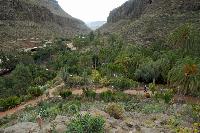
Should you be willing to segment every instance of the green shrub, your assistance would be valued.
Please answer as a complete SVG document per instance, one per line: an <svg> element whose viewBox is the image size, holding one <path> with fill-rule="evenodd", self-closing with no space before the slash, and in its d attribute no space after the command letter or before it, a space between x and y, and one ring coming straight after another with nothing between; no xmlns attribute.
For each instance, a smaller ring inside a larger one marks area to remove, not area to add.
<svg viewBox="0 0 200 133"><path fill-rule="evenodd" d="M34 86L41 86L45 85L47 81L52 80L56 75L56 73L47 69L44 68L37 65L30 65L28 66L32 74L32 78L31 85Z"/></svg>
<svg viewBox="0 0 200 133"><path fill-rule="evenodd" d="M78 113L76 112L80 111L81 107L81 102L77 100L72 100L74 101L70 101L63 105L62 108L63 111L68 113L73 114Z"/></svg>
<svg viewBox="0 0 200 133"><path fill-rule="evenodd" d="M142 107L139 102L132 99L132 100L129 101L124 103L125 109L127 111L133 111L140 110Z"/></svg>
<svg viewBox="0 0 200 133"><path fill-rule="evenodd" d="M154 96L155 100L159 101L159 100L161 97L161 93L157 92L155 92Z"/></svg>
<svg viewBox="0 0 200 133"><path fill-rule="evenodd" d="M4 105L4 99L0 99L0 112L5 110Z"/></svg>
<svg viewBox="0 0 200 133"><path fill-rule="evenodd" d="M168 89L170 90L166 90L166 91L162 93L158 92L155 93L154 98L157 100L161 99L164 100L165 103L170 103L173 97L174 97L174 93L172 89Z"/></svg>
<svg viewBox="0 0 200 133"><path fill-rule="evenodd" d="M46 109L47 115L48 113L50 117L56 117L59 113L60 115L61 110L60 110L59 106L51 106Z"/></svg>
<svg viewBox="0 0 200 133"><path fill-rule="evenodd" d="M34 97L37 97L43 94L43 93L39 87L30 87L28 90L28 94Z"/></svg>
<svg viewBox="0 0 200 133"><path fill-rule="evenodd" d="M131 97L129 95L122 92L113 92L112 97L113 100L117 102L126 101L124 102L131 100Z"/></svg>
<svg viewBox="0 0 200 133"><path fill-rule="evenodd" d="M128 89L132 87L137 87L138 85L138 83L130 79L125 78L121 77L117 77L119 78L110 79L112 80L110 81L112 86L117 89L122 90Z"/></svg>
<svg viewBox="0 0 200 133"><path fill-rule="evenodd" d="M110 105L109 103L105 110L108 114L116 119L120 119L123 118L124 113L125 111L123 106L119 104L114 103L110 103Z"/></svg>
<svg viewBox="0 0 200 133"><path fill-rule="evenodd" d="M92 70L92 77L93 83L99 83L100 79L101 79L101 75L100 75L99 71L95 70Z"/></svg>
<svg viewBox="0 0 200 133"><path fill-rule="evenodd" d="M92 90L87 89L83 89L83 93L86 98L95 99L96 95L96 92Z"/></svg>
<svg viewBox="0 0 200 133"><path fill-rule="evenodd" d="M104 78L101 78L99 82L101 82L99 83L105 87L110 85L110 82L108 78L106 77L102 77Z"/></svg>
<svg viewBox="0 0 200 133"><path fill-rule="evenodd" d="M68 67L64 67L60 73L60 75L64 82L66 86L72 87L80 85L84 85L86 80L84 80L86 79L82 77L77 75L70 75L72 74L71 69L73 68Z"/></svg>
<svg viewBox="0 0 200 133"><path fill-rule="evenodd" d="M95 117L91 116L88 114L84 115L76 115L78 116L74 119L68 124L66 133L103 133L104 131L104 126L105 120L101 117Z"/></svg>
<svg viewBox="0 0 200 133"><path fill-rule="evenodd" d="M20 104L21 103L21 99L20 98L16 96L11 96L13 97L10 97L3 99L0 100L0 106L4 108L4 109L8 109L16 106Z"/></svg>
<svg viewBox="0 0 200 133"><path fill-rule="evenodd" d="M69 77L67 81L66 80L66 85L70 87L74 87L78 86L85 85L85 79L82 77L78 76L74 75L76 76Z"/></svg>
<svg viewBox="0 0 200 133"><path fill-rule="evenodd" d="M174 95L173 96L173 91L171 90L167 90L165 93L161 94L161 98L163 99L165 103L170 103L170 102L172 99Z"/></svg>
<svg viewBox="0 0 200 133"><path fill-rule="evenodd" d="M164 111L165 111L165 106L164 106L160 104L152 103L154 104L151 103L150 103L143 105L142 110L142 112L144 112L145 114L156 113L160 113Z"/></svg>
<svg viewBox="0 0 200 133"><path fill-rule="evenodd" d="M113 96L112 91L109 90L109 91L104 92L100 93L99 98L100 96L100 99L106 102L109 102L113 100Z"/></svg>
<svg viewBox="0 0 200 133"><path fill-rule="evenodd" d="M200 121L200 105L196 104L195 104L191 106L193 107L192 108L193 116L192 114L193 118L195 118L197 120L195 121Z"/></svg>
<svg viewBox="0 0 200 133"><path fill-rule="evenodd" d="M131 100L131 97L128 95L122 92L116 91L118 92L113 92L109 90L109 91L104 92L100 93L99 97L101 101L102 100L106 102L117 101L115 102L127 101Z"/></svg>
<svg viewBox="0 0 200 133"><path fill-rule="evenodd" d="M28 94L26 95L21 97L22 99L22 101L27 101L32 99L34 97L30 94Z"/></svg>
<svg viewBox="0 0 200 133"><path fill-rule="evenodd" d="M70 105L69 104L67 112L70 114L76 114L80 111L80 107L78 105L74 104Z"/></svg>
<svg viewBox="0 0 200 133"><path fill-rule="evenodd" d="M153 95L155 93L156 89L155 80L154 82L149 84L149 88Z"/></svg>
<svg viewBox="0 0 200 133"><path fill-rule="evenodd" d="M68 91L70 90L66 91L62 91L59 93L62 98L65 99L71 96L72 95L72 91Z"/></svg>

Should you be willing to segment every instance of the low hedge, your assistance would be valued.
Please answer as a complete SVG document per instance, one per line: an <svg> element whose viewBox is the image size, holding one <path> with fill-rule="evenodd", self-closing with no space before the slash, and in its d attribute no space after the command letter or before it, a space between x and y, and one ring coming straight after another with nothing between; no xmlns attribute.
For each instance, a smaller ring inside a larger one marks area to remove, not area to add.
<svg viewBox="0 0 200 133"><path fill-rule="evenodd" d="M0 99L0 107L4 109L4 110L15 107L15 106L19 105L22 101L20 97L14 96L12 96L4 99Z"/></svg>
<svg viewBox="0 0 200 133"><path fill-rule="evenodd" d="M115 88L121 90L129 89L129 88L133 87L137 87L138 86L138 82L134 81L131 79L126 78L122 77L118 77L118 78L111 79L110 81L110 85L111 85Z"/></svg>
<svg viewBox="0 0 200 133"><path fill-rule="evenodd" d="M43 94L42 90L38 87L30 87L28 90L28 94L29 94L34 97L37 97Z"/></svg>

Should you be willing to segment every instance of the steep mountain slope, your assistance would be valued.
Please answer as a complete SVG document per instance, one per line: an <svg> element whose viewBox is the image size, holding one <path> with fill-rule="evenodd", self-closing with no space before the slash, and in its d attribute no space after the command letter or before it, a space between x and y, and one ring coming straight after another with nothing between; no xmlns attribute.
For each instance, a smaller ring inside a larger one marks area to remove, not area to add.
<svg viewBox="0 0 200 133"><path fill-rule="evenodd" d="M88 33L90 30L83 22L79 20L74 18L68 14L63 11L56 0L0 0L0 37L1 41L0 43L4 43L4 47L6 43L6 46L11 45L10 43L16 43L12 41L14 41L18 39L43 38L49 39L50 38L59 36L66 37L71 37L77 34L82 33L80 34ZM14 45L16 44L11 44Z"/></svg>
<svg viewBox="0 0 200 133"><path fill-rule="evenodd" d="M111 11L106 24L100 28L100 31L106 34L110 33L115 33L119 34L129 42L134 42L143 44L147 44L156 40L161 39L167 35L173 30L181 25L186 24L184 23L189 23L193 24L196 28L200 27L200 0L129 0L121 6Z"/></svg>

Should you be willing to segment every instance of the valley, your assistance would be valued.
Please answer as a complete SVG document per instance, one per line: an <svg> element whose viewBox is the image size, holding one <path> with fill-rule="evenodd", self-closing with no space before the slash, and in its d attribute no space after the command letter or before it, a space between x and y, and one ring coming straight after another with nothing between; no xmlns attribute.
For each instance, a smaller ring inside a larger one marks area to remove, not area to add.
<svg viewBox="0 0 200 133"><path fill-rule="evenodd" d="M200 32L199 28L200 8L200 4L198 1L160 0L130 0L119 7L111 11L106 22L99 22L100 27L93 31L87 27L85 23L75 18L63 11L56 0L31 0L1 1L0 5L13 12L4 9L0 14L0 104L0 133L119 133L200 133Z"/></svg>

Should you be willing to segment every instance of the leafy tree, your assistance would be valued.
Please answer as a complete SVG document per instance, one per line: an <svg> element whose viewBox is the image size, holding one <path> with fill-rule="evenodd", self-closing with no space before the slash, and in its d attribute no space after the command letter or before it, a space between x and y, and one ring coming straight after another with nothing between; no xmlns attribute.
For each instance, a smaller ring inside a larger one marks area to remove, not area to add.
<svg viewBox="0 0 200 133"><path fill-rule="evenodd" d="M171 46L175 48L179 48L181 49L183 53L182 53L183 55L186 54L199 55L200 51L200 46L199 48L200 41L199 37L200 33L197 29L196 31L193 26L189 24L184 24L186 25L182 25L182 26L177 28L172 34L170 34L168 42Z"/></svg>
<svg viewBox="0 0 200 133"><path fill-rule="evenodd" d="M150 63L145 63L141 65L140 66L135 72L135 77L138 81L148 83L152 82L153 80L158 78L159 77L159 73L157 72L158 70L155 65L153 61L148 62Z"/></svg>
<svg viewBox="0 0 200 133"><path fill-rule="evenodd" d="M22 64L18 64L20 65L17 65L15 69L12 73L12 76L14 84L15 91L18 92L15 94L21 94L26 93L26 87L27 89L30 84L31 84L32 78L32 77L29 67L26 66Z"/></svg>
<svg viewBox="0 0 200 133"><path fill-rule="evenodd" d="M195 58L185 57L187 58L180 59L176 64L170 71L168 75L168 82L169 84L178 88L179 93L190 95L189 94L195 95L199 95L198 93L200 89L200 63L198 58L194 59Z"/></svg>
<svg viewBox="0 0 200 133"><path fill-rule="evenodd" d="M88 53L84 53L80 55L79 60L79 65L82 67L90 67L91 69L92 63L92 59L91 61L92 56L91 52L86 52Z"/></svg>
<svg viewBox="0 0 200 133"><path fill-rule="evenodd" d="M14 53L10 52L6 52L0 51L0 57L1 61L0 66L1 69L10 69L10 70L14 69L18 62L15 52Z"/></svg>
<svg viewBox="0 0 200 133"><path fill-rule="evenodd" d="M37 65L30 65L28 66L31 73L32 77L31 85L35 86L36 85L43 85L48 81L54 78L56 74L55 73L55 72L49 70L44 68Z"/></svg>
<svg viewBox="0 0 200 133"><path fill-rule="evenodd" d="M129 78L134 79L134 74L137 68L139 68L140 65L145 62L149 60L149 59L144 57L142 54L138 53L131 54L125 53L127 51L125 51L122 53L116 58L114 63L116 64L114 65L120 66L122 70L120 71L125 74L123 75Z"/></svg>
<svg viewBox="0 0 200 133"><path fill-rule="evenodd" d="M96 70L100 63L99 64L99 59L98 55L93 55L92 60L93 64L93 68Z"/></svg>

